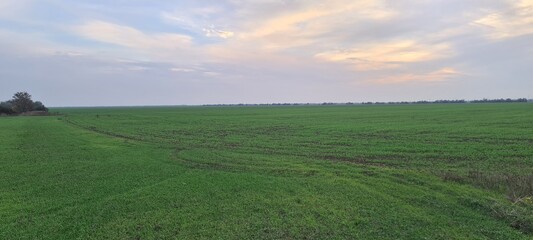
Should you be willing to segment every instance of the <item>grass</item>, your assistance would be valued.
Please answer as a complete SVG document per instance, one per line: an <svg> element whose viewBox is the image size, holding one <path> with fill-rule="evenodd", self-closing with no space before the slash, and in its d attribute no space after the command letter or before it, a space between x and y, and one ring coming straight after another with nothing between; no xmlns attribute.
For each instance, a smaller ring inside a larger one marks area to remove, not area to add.
<svg viewBox="0 0 533 240"><path fill-rule="evenodd" d="M513 185L528 186L533 164L533 104L483 104L443 105L374 106L218 107L91 108L54 109L65 116L0 118L0 239L91 239L212 238L355 239L530 239L532 191L524 190L511 201L506 195ZM516 176L516 182L500 176Z"/></svg>

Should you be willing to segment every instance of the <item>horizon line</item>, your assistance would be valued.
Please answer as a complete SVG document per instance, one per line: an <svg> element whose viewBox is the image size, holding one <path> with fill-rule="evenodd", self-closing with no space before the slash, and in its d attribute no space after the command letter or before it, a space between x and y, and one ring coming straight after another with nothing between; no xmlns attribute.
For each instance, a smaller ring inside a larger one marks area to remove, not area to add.
<svg viewBox="0 0 533 240"><path fill-rule="evenodd" d="M72 106L47 106L50 108L107 108L130 107L210 107L221 106L219 107L228 106L316 106L339 105L369 105L369 103L376 104L392 105L393 104L443 104L478 103L474 101L488 101L479 103L505 103L507 102L491 102L489 101L504 100L513 100L507 103L516 103L517 100L524 99L527 101L523 103L529 103L533 102L533 99L529 98L484 98L482 99L450 99L428 100L400 101L373 101L351 102L352 101L344 102L309 102L305 103L301 102L284 102L262 103L219 103L197 104L176 104L132 105L94 105ZM449 100L449 103L444 102Z"/></svg>

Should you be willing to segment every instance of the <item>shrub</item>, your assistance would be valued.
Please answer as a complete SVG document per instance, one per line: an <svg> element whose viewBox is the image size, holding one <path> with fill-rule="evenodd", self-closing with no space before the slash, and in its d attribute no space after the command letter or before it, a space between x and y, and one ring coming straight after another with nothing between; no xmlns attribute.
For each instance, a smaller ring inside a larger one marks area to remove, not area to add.
<svg viewBox="0 0 533 240"><path fill-rule="evenodd" d="M33 110L36 111L43 111L48 112L48 108L46 108L42 102L38 101L37 101L33 103Z"/></svg>
<svg viewBox="0 0 533 240"><path fill-rule="evenodd" d="M9 102L0 102L0 114L13 114L14 112L12 108L12 104Z"/></svg>

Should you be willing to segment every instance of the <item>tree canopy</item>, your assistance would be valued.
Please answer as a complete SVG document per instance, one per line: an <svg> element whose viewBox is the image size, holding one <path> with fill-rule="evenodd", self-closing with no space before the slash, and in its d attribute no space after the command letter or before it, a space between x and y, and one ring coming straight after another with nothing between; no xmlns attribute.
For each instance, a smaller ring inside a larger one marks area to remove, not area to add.
<svg viewBox="0 0 533 240"><path fill-rule="evenodd" d="M38 101L33 102L32 97L29 93L25 92L18 92L13 95L11 100L3 102L0 102L0 114L19 114L27 112L36 111L43 111L47 112L48 110L42 102Z"/></svg>

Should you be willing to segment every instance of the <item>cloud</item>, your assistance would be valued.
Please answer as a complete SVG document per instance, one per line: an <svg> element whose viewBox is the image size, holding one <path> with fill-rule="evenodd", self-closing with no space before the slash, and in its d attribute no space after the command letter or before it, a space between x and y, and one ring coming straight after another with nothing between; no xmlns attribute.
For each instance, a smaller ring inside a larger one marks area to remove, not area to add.
<svg viewBox="0 0 533 240"><path fill-rule="evenodd" d="M529 0L520 0L518 1L513 1L513 4L507 9L491 13L473 22L473 24L483 28L487 37L494 40L501 40L526 35L533 34L533 1Z"/></svg>
<svg viewBox="0 0 533 240"><path fill-rule="evenodd" d="M191 44L191 37L179 34L162 33L151 35L146 34L132 27L119 25L102 21L92 21L76 28L75 31L82 36L97 41L114 44L131 48L140 49L151 49L155 48L174 49L182 48Z"/></svg>
<svg viewBox="0 0 533 240"><path fill-rule="evenodd" d="M407 63L414 63L427 61L449 57L452 53L448 44L437 44L431 45L418 43L414 41L403 40L405 41L392 42L377 44L370 44L356 48L341 50L328 51L316 54L315 58L327 61L347 63L354 66L356 70L361 71L377 70L395 68Z"/></svg>
<svg viewBox="0 0 533 240"><path fill-rule="evenodd" d="M128 70L133 71L143 71L150 70L150 68L141 66L131 66L133 67L129 67Z"/></svg>
<svg viewBox="0 0 533 240"><path fill-rule="evenodd" d="M207 71L203 73L205 76L212 77L216 77L222 75L222 74L218 72Z"/></svg>
<svg viewBox="0 0 533 240"><path fill-rule="evenodd" d="M32 1L28 0L4 0L0 1L0 17L15 17L22 11L28 7Z"/></svg>
<svg viewBox="0 0 533 240"><path fill-rule="evenodd" d="M463 74L450 67L446 67L439 70L428 73L422 74L405 74L375 79L367 81L369 83L385 85L388 84L394 84L419 83L423 83L440 82L447 81Z"/></svg>
<svg viewBox="0 0 533 240"><path fill-rule="evenodd" d="M179 72L188 73L197 71L195 69L185 68L180 68L176 67L174 68L170 68L169 70L173 72Z"/></svg>
<svg viewBox="0 0 533 240"><path fill-rule="evenodd" d="M358 18L384 19L394 15L393 11L384 9L384 7L377 1L371 0L367 1L337 0L332 1L328 1L327 5L322 2L314 3L299 10L294 11L269 19L252 31L249 35L256 37L263 37L274 34L281 33L289 33L302 30L307 27L306 24L316 24L320 25L320 21L327 21L326 17L332 17L347 14L354 15ZM321 29L324 31L327 29Z"/></svg>
<svg viewBox="0 0 533 240"><path fill-rule="evenodd" d="M397 15L395 11L386 7L382 1L372 0L364 1L342 0L333 0L326 3L322 1L312 1L302 2L296 1L301 4L288 3L278 4L278 10L272 10L272 14L259 19L255 18L244 20L244 27L239 31L241 40L252 41L265 49L277 51L318 44L322 44L321 40L329 38L343 32L339 29L349 29L360 22L371 21L384 21Z"/></svg>
<svg viewBox="0 0 533 240"><path fill-rule="evenodd" d="M203 31L204 31L206 36L209 37L219 37L225 39L229 38L234 36L234 32L229 31L225 31L212 28L204 28Z"/></svg>
<svg viewBox="0 0 533 240"><path fill-rule="evenodd" d="M219 18L226 11L221 7L213 5L208 7L191 7L185 11L181 7L173 12L162 12L161 15L162 19L168 23L174 25L191 32L197 33L203 33L207 37L217 37L225 39L235 36L233 31L221 30L225 28L218 25L222 22Z"/></svg>
<svg viewBox="0 0 533 240"><path fill-rule="evenodd" d="M202 51L194 46L193 38L187 35L167 32L149 33L144 32L132 27L101 21L91 21L86 23L72 28L74 33L84 38L98 42L116 45L126 49L128 51L121 51L120 48L113 48L105 51L114 54L114 58L126 57L132 59L147 61L162 62L181 64L187 62L198 61L201 57Z"/></svg>

